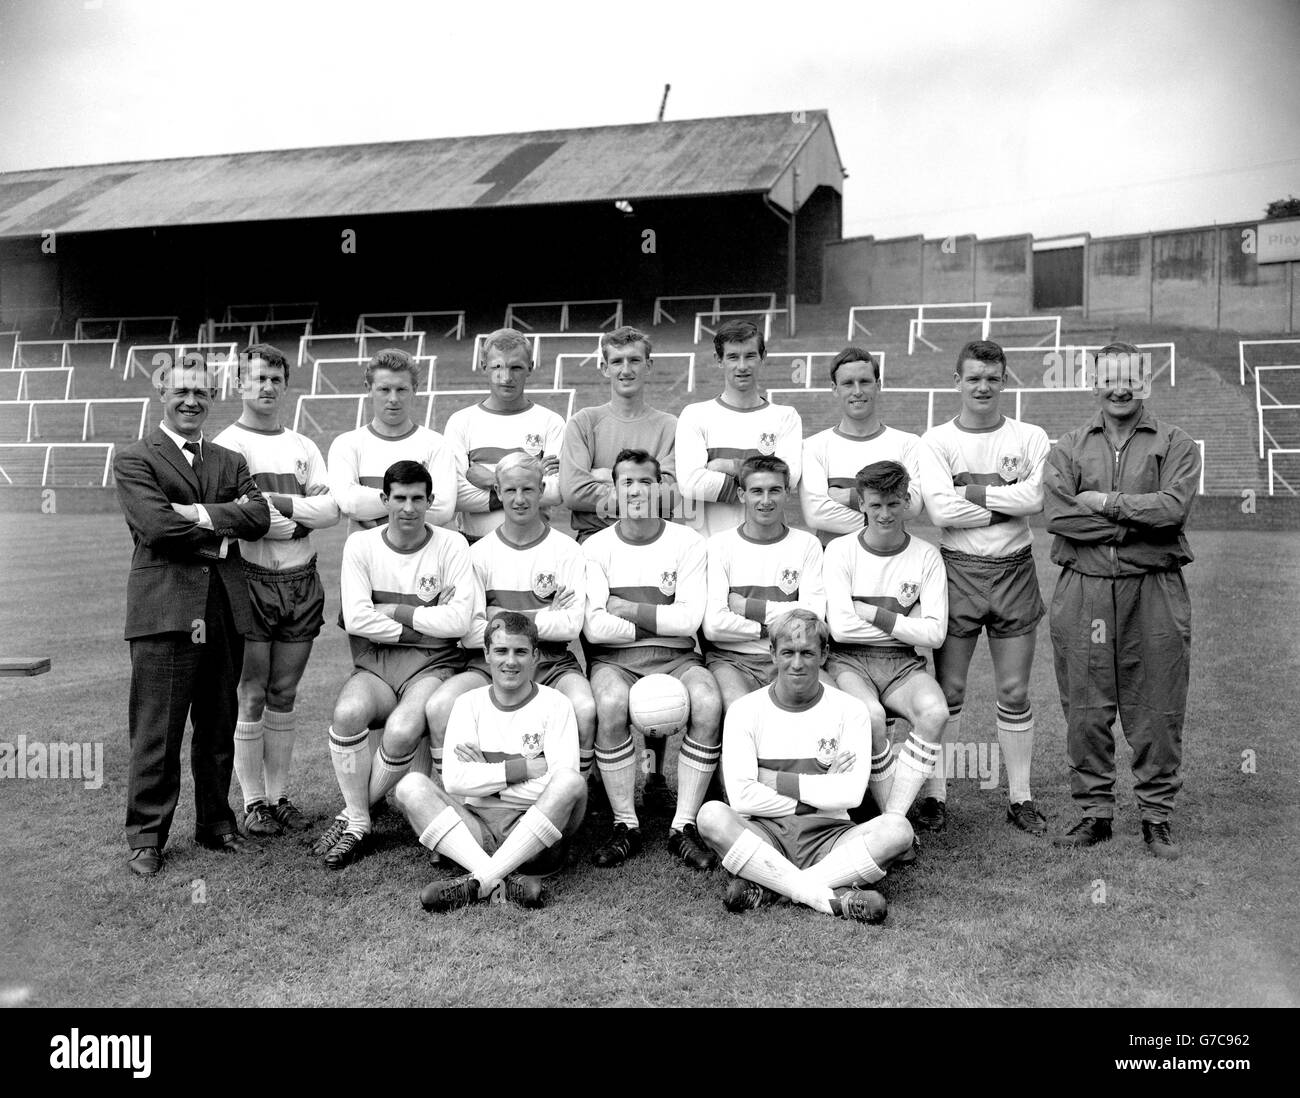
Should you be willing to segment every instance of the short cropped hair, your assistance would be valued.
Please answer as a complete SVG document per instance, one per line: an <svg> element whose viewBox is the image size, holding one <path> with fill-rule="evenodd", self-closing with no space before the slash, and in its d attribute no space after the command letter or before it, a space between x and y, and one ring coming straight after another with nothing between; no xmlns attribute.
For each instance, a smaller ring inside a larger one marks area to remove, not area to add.
<svg viewBox="0 0 1300 1098"><path fill-rule="evenodd" d="M484 631L483 646L485 653L490 649L493 636L499 632L525 636L529 641L533 649L537 650L539 646L539 634L535 623L525 615L514 611L506 611L495 616L488 621Z"/></svg>
<svg viewBox="0 0 1300 1098"><path fill-rule="evenodd" d="M872 463L860 469L856 476L856 485L860 492L873 491L885 495L893 495L905 499L910 485L910 478L905 466L895 461L886 460Z"/></svg>
<svg viewBox="0 0 1300 1098"><path fill-rule="evenodd" d="M807 609L799 608L782 614L773 621L769 634L771 651L775 654L780 638L792 629L796 624L801 625L805 633L810 633L816 638L820 651L824 654L829 650L830 630L825 621Z"/></svg>
<svg viewBox="0 0 1300 1098"><path fill-rule="evenodd" d="M390 494L392 485L397 484L410 485L423 484L427 496L432 500L432 477L428 470L422 463L411 460L401 460L390 465L386 470L383 477L382 488L384 495Z"/></svg>
<svg viewBox="0 0 1300 1098"><path fill-rule="evenodd" d="M1004 350L998 343L990 340L974 340L966 343L959 352L956 363L955 370L957 376L961 377L964 362L969 359L973 359L982 363L999 365L1005 377L1007 362Z"/></svg>
<svg viewBox="0 0 1300 1098"><path fill-rule="evenodd" d="M754 455L744 459L737 476L737 482L742 489L746 487L746 480L748 476L758 473L773 473L782 476L787 490L790 486L790 470L788 464L780 458L773 455Z"/></svg>
<svg viewBox="0 0 1300 1098"><path fill-rule="evenodd" d="M1135 345L1124 341L1112 341L1099 349L1096 353L1098 357L1110 354L1117 354L1140 355L1141 353Z"/></svg>
<svg viewBox="0 0 1300 1098"><path fill-rule="evenodd" d="M875 382L880 380L880 363L868 350L855 345L850 345L837 354L833 360L830 369L830 374L832 385L836 384L838 371L843 366L853 362L864 362L871 365Z"/></svg>
<svg viewBox="0 0 1300 1098"><path fill-rule="evenodd" d="M255 359L261 359L270 367L277 367L281 369L286 388L290 378L290 366L284 353L274 346L267 343L254 343L245 348L240 355L240 362L241 368L246 368Z"/></svg>
<svg viewBox="0 0 1300 1098"><path fill-rule="evenodd" d="M618 467L621 463L652 464L655 470L655 481L661 480L662 476L660 463L657 458L644 449L632 448L625 448L618 453L611 467L611 474L616 480Z"/></svg>
<svg viewBox="0 0 1300 1098"><path fill-rule="evenodd" d="M524 451L512 451L501 458L497 464L494 473L496 484L500 486L503 474L516 469L522 470L534 475L540 486L544 481L544 469L541 462L533 455Z"/></svg>
<svg viewBox="0 0 1300 1098"><path fill-rule="evenodd" d="M530 370L534 367L530 342L524 334L513 328L507 327L493 331L485 337L479 359L481 369L485 367L490 354L494 351L500 352L504 358L517 350L522 351Z"/></svg>
<svg viewBox="0 0 1300 1098"><path fill-rule="evenodd" d="M725 345L729 343L738 344L757 338L757 348L761 359L766 357L766 347L764 338L758 327L749 320L729 320L720 325L714 335L713 341L716 357L721 361Z"/></svg>
<svg viewBox="0 0 1300 1098"><path fill-rule="evenodd" d="M376 353L366 364L364 379L367 390L372 386L375 373L379 370L386 370L394 372L407 372L411 378L412 388L418 391L420 383L420 371L418 363L409 353L395 348L386 348Z"/></svg>
<svg viewBox="0 0 1300 1098"><path fill-rule="evenodd" d="M601 334L600 343L602 362L608 364L610 347L621 348L638 342L643 343L647 360L652 356L652 345L650 336L629 324Z"/></svg>

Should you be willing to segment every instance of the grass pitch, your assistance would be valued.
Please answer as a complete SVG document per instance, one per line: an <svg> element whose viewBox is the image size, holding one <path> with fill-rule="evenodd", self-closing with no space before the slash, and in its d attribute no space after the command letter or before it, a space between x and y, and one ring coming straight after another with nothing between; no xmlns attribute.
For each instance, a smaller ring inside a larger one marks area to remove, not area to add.
<svg viewBox="0 0 1300 1098"><path fill-rule="evenodd" d="M671 862L664 847L670 810L643 815L647 851L620 870L597 870L586 859L609 817L598 815L579 837L570 868L549 883L549 905L538 913L493 905L436 917L421 912L416 892L438 870L397 813L378 818L373 853L343 873L326 872L294 836L271 840L250 857L222 857L194 845L192 788L186 772L163 875L147 882L128 875L123 831L129 650L121 638L130 543L122 518L110 515L0 515L0 634L4 655L51 655L53 672L34 679L0 679L0 741L103 743L103 785L90 790L77 780L0 779L5 827L0 907L11 938L0 955L0 999L39 1006L276 1005L818 1005L1199 1006L1300 1004L1300 922L1296 914L1297 785L1300 757L1290 713L1300 666L1294 612L1300 601L1300 559L1293 534L1197 532L1192 540L1198 559L1187 571L1194 612L1193 672L1185 739L1185 785L1174 822L1185 856L1171 865L1145 856L1123 746L1115 840L1088 852L1058 852L1003 823L1005 793L969 780L950 781L950 829L925 843L916 866L893 871L881 886L891 905L887 923L873 929L785 906L733 917L721 905L723 874L697 875ZM325 732L335 694L349 667L343 635L330 623L318 643L300 691L292 795L322 825L339 805ZM1046 624L1041 628L1031 696L1038 717L1033 791L1056 833L1072 824L1060 709ZM965 735L994 740L991 666L982 647L972 668ZM335 614L342 529L317 535L332 622ZM1046 598L1056 582L1041 530L1035 548Z"/></svg>

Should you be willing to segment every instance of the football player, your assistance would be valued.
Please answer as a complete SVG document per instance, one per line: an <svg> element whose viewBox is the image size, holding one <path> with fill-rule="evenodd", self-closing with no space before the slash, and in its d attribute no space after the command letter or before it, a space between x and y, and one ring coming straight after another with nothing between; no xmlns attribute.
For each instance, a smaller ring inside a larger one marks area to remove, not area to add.
<svg viewBox="0 0 1300 1098"><path fill-rule="evenodd" d="M687 527L664 521L651 505L661 486L658 461L644 450L628 449L617 454L612 467L618 494L619 522L588 539L583 546L587 561L587 608L584 634L588 643L589 675L597 706L596 761L615 821L610 838L593 853L596 866L616 866L641 850L642 840L634 802L636 760L628 713L629 688L644 675L663 672L681 680L690 697L690 719L678 755L676 808L669 835L669 851L689 867L702 870L716 866L716 856L700 840L694 822L720 755L721 698L715 681L695 648L695 636L702 622L707 593L705 541Z"/></svg>
<svg viewBox="0 0 1300 1098"><path fill-rule="evenodd" d="M867 522L862 532L836 538L825 550L823 569L832 642L826 668L837 687L862 701L870 713L873 751L870 790L883 813L906 814L922 784L940 760L947 709L942 692L915 648L937 648L943 641L948 614L946 578L938 550L907 532L904 515L909 504L907 470L897 462L882 460L860 470L855 484ZM885 705L911 722L912 730L895 763L885 728Z"/></svg>
<svg viewBox="0 0 1300 1098"><path fill-rule="evenodd" d="M867 756L872 742L869 713L858 700L821 682L818 674L828 652L828 626L808 610L793 609L774 620L770 640L777 674L773 685L740 698L727 712L723 742L723 778L729 804L711 800L699 811L699 832L722 857L722 864L732 875L723 900L728 911L743 912L784 897L822 912L871 924L884 920L888 905L876 890L860 887L881 881L890 862L911 848L912 830L903 814L889 813L857 826L850 821L847 810L863 800L868 786Z"/></svg>
<svg viewBox="0 0 1300 1098"><path fill-rule="evenodd" d="M793 608L803 608L820 617L825 617L826 599L822 579L822 550L815 537L805 531L792 529L785 523L785 504L790 487L788 464L775 456L748 457L740 467L738 482L746 519L739 528L714 534L707 542L708 598L704 616L705 662L718 684L725 713L737 698L771 683L775 670L767 635L773 621Z"/></svg>
<svg viewBox="0 0 1300 1098"><path fill-rule="evenodd" d="M560 504L559 455L564 435L564 421L558 414L527 399L527 381L534 367L526 337L512 328L502 328L486 336L480 355L481 368L489 384L489 395L481 403L454 413L447 421L444 433L456 460L458 476L457 508L461 530L471 546L502 523L504 502L498 494L493 471L504 455L520 451L535 456L542 464L544 479L541 507L546 508Z"/></svg>
<svg viewBox="0 0 1300 1098"><path fill-rule="evenodd" d="M324 595L310 534L339 522L339 510L329 491L325 463L314 441L282 425L283 400L288 391L290 367L283 353L269 344L252 344L241 353L240 392L243 404L240 418L216 437L216 443L241 453L270 506L271 527L262 540L240 543L255 628L245 639L242 673L238 688L239 710L234 739L234 768L242 791L245 814L240 827L246 835L264 837L305 829L309 822L285 794L295 738L295 697L315 640L323 625Z"/></svg>
<svg viewBox="0 0 1300 1098"><path fill-rule="evenodd" d="M577 772L578 740L573 710L565 696L533 680L540 638L532 621L510 610L493 617L487 624L483 641L492 682L457 698L448 724L444 772L445 792L422 774L409 774L398 784L396 798L423 845L465 867L467 875L429 883L419 896L426 911L448 911L498 896L531 908L544 903L541 875L559 869L555 859L538 860L576 832L586 808L586 784Z"/></svg>
<svg viewBox="0 0 1300 1098"><path fill-rule="evenodd" d="M1056 674L1066 721L1072 797L1083 816L1056 844L1085 847L1110 839L1115 806L1115 716L1119 716L1132 752L1134 787L1147 851L1158 858L1175 859L1181 852L1169 829L1174 799L1181 786L1182 733L1189 679L1191 609L1181 568L1194 559L1183 530L1201 477L1201 458L1196 444L1182 429L1157 420L1144 406L1150 388L1149 363L1132 344L1115 342L1100 351L1094 388L1099 411L1088 423L1062 437L1049 454L1044 480L1049 530L1056 535L1051 559L1062 567L1053 598L1051 625Z"/></svg>
<svg viewBox="0 0 1300 1098"><path fill-rule="evenodd" d="M803 444L803 463L799 491L803 513L810 529L815 532L824 546L837 536L860 531L866 520L856 493L857 471L876 461L893 460L903 464L909 475L908 504L905 517L908 522L915 520L922 512L918 436L885 425L880 416L879 399L881 391L880 365L867 350L849 345L833 359L830 370L833 398L841 411L838 425L813 435Z"/></svg>
<svg viewBox="0 0 1300 1098"><path fill-rule="evenodd" d="M414 422L411 413L420 382L419 365L407 352L388 348L375 354L366 365L364 379L372 414L371 422L357 429L339 434L329 449L328 468L331 492L342 513L348 517L348 534L387 522L388 510L381 497L384 471L400 459L423 463L433 480L433 499L428 509L427 520L436 526L454 529L457 479L453 451L442 435Z"/></svg>
<svg viewBox="0 0 1300 1098"><path fill-rule="evenodd" d="M714 335L715 360L722 371L722 392L717 399L686 405L679 418L676 435L677 465L686 523L705 537L739 526L744 520L744 509L740 500L738 476L743 459L760 454L780 457L789 466L791 489L800 482L802 463L802 424L799 414L792 407L769 404L760 388L760 377L766 354L764 338L752 322L737 319L721 324Z"/></svg>
<svg viewBox="0 0 1300 1098"><path fill-rule="evenodd" d="M1046 821L1033 802L1030 782L1034 720L1028 692L1038 622L1045 612L1037 579L1027 517L1042 510L1042 474L1050 443L1043 428L1002 415L999 404L1007 375L1006 356L997 342L984 340L967 343L959 354L954 378L962 400L958 416L925 432L921 453L923 497L932 522L941 529L940 546L948 576L947 638L935 654L935 669L950 709L945 740L959 741L968 669L981 632L986 629L996 684L996 729L1008 783L1007 821L1020 830L1037 836L1046 832ZM916 822L923 830L942 831L947 822L945 773L941 768L923 791Z"/></svg>
<svg viewBox="0 0 1300 1098"><path fill-rule="evenodd" d="M535 624L539 637L535 681L563 693L574 707L579 737L580 771L587 778L593 765L597 710L587 677L568 646L580 636L586 609L585 556L574 540L547 526L540 508L544 492L544 467L535 456L514 451L501 458L494 471L494 490L502 505L503 524L470 548L470 558L477 577L476 592L484 597L475 607L472 624L462 644L473 654L466 670L443 683L426 706L434 765L441 774L445 729L456 699L462 694L486 685L492 677L482 651L486 625L494 616L508 611L525 615Z"/></svg>
<svg viewBox="0 0 1300 1098"><path fill-rule="evenodd" d="M433 489L428 470L416 461L398 461L384 472L381 493L387 512L387 524L351 535L345 544L341 572L343 619L353 645L354 670L338 695L329 732L331 762L346 806L312 849L330 869L342 869L362 856L371 830L370 806L380 800L410 768L417 748L426 733L425 705L440 684L464 668L464 651L458 643L470 627L476 596L468 548L460 533L427 525Z"/></svg>
<svg viewBox="0 0 1300 1098"><path fill-rule="evenodd" d="M560 486L564 503L571 509L571 523L579 543L617 521L617 492L613 484L612 465L619 452L630 447L646 451L660 463L661 475L659 494L653 501L664 517L672 516L675 487L675 436L677 417L648 405L646 389L653 370L651 338L632 326L623 326L600 336L600 373L609 379L610 401L605 405L582 408L566 424L560 462Z"/></svg>

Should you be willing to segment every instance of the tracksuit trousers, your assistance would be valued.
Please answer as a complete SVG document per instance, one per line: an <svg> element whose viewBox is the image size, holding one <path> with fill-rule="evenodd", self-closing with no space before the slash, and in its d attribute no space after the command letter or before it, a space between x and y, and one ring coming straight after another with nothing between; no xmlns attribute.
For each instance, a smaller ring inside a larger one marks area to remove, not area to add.
<svg viewBox="0 0 1300 1098"><path fill-rule="evenodd" d="M1132 751L1135 792L1142 819L1158 822L1169 819L1181 781L1182 734L1189 680L1191 633L1190 603L1181 570L1153 572L1127 576L1091 576L1063 567L1053 597L1050 626L1056 675L1066 721L1072 797L1083 815L1111 819L1115 813L1115 721L1117 713Z"/></svg>

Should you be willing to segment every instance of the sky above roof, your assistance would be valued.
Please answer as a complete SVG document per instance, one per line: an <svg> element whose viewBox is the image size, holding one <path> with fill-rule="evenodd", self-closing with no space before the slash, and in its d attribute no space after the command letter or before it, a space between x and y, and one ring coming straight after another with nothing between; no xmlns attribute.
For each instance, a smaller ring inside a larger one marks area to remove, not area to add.
<svg viewBox="0 0 1300 1098"><path fill-rule="evenodd" d="M1260 217L1268 201L1300 192L1300 5L1290 0L1080 0L899 3L756 0L741 6L668 0L625 6L564 0L446 5L393 0L289 2L278 0L4 0L0 5L0 170L652 121L669 82L668 119L826 108L848 176L844 189L844 235L1121 233Z"/></svg>

